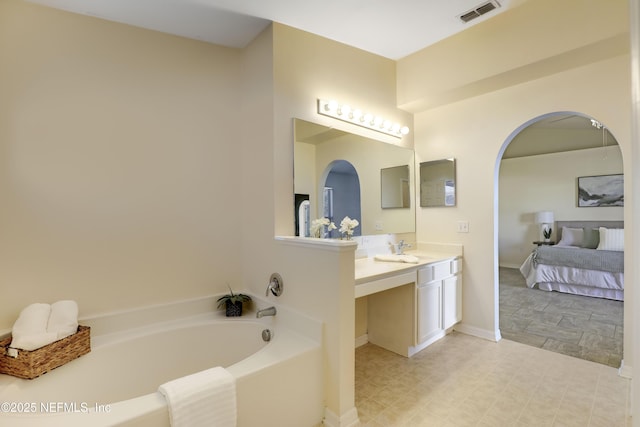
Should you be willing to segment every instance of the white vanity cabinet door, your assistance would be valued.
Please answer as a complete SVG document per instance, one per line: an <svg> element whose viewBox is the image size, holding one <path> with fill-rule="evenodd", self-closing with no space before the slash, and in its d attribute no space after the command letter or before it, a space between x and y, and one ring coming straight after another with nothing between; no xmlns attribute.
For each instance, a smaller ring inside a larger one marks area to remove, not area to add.
<svg viewBox="0 0 640 427"><path fill-rule="evenodd" d="M461 320L461 280L460 275L454 275L443 280L443 315L444 329L450 328Z"/></svg>
<svg viewBox="0 0 640 427"><path fill-rule="evenodd" d="M418 344L423 343L432 337L442 332L442 280L418 285L417 290L417 340Z"/></svg>

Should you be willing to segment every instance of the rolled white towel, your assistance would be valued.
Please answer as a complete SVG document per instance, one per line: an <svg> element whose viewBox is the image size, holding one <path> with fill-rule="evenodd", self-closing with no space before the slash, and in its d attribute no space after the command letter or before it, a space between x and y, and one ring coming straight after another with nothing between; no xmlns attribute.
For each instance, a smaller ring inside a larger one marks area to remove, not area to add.
<svg viewBox="0 0 640 427"><path fill-rule="evenodd" d="M12 329L12 338L11 347L27 350L34 350L57 340L57 334L47 332L47 327L51 311L51 307L49 304L35 303L24 308L21 312Z"/></svg>
<svg viewBox="0 0 640 427"><path fill-rule="evenodd" d="M56 334L58 340L76 333L78 328L78 306L76 302L72 300L62 300L56 302L51 305L51 312L47 327L47 332Z"/></svg>
<svg viewBox="0 0 640 427"><path fill-rule="evenodd" d="M13 326L12 332L20 334L37 334L46 332L51 310L51 305L43 303L33 303L23 309L20 313L18 318Z"/></svg>

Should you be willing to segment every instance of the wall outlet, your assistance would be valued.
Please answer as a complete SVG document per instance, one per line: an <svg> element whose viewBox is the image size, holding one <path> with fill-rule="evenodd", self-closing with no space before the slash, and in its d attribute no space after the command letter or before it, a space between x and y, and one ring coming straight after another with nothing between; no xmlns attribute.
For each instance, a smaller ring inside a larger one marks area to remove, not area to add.
<svg viewBox="0 0 640 427"><path fill-rule="evenodd" d="M458 221L457 224L457 232L460 233L468 233L469 231L469 222L467 221Z"/></svg>
<svg viewBox="0 0 640 427"><path fill-rule="evenodd" d="M384 230L383 229L383 222L381 221L376 221L375 224L375 230L380 231Z"/></svg>

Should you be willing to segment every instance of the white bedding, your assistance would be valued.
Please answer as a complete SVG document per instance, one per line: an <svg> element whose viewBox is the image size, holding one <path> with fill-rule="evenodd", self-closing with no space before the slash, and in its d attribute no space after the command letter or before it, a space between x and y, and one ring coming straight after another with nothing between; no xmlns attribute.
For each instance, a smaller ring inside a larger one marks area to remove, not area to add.
<svg viewBox="0 0 640 427"><path fill-rule="evenodd" d="M552 290L569 293L618 300L624 300L624 274L601 271L558 266L552 266L540 264L534 267L532 252L519 269L525 278L527 286L532 288L537 284L539 289L550 291Z"/></svg>

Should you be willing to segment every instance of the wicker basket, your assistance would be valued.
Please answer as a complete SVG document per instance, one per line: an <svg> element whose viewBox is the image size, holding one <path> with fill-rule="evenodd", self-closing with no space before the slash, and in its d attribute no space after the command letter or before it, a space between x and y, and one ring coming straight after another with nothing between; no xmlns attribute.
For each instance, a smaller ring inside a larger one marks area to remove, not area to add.
<svg viewBox="0 0 640 427"><path fill-rule="evenodd" d="M79 326L76 333L67 337L31 351L23 350L17 350L18 354L16 358L8 355L8 349L11 342L11 336L0 341L0 374L6 374L21 378L28 379L36 378L70 361L90 352L90 327L84 326Z"/></svg>

